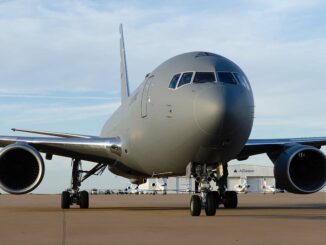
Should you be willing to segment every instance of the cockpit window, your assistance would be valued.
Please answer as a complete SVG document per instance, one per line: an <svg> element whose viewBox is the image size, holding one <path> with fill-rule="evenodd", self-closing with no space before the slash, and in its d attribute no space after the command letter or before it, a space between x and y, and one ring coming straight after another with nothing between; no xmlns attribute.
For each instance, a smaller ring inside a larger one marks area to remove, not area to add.
<svg viewBox="0 0 326 245"><path fill-rule="evenodd" d="M250 90L250 86L248 81L244 75L237 73L233 73L236 78L239 82L240 83L246 88L249 90Z"/></svg>
<svg viewBox="0 0 326 245"><path fill-rule="evenodd" d="M190 83L192 78L193 72L187 72L183 73L183 74L178 84L178 87L182 86L186 84Z"/></svg>
<svg viewBox="0 0 326 245"><path fill-rule="evenodd" d="M177 75L174 75L169 85L169 88L175 89L180 76L180 74L175 74Z"/></svg>
<svg viewBox="0 0 326 245"><path fill-rule="evenodd" d="M228 72L218 72L218 75L220 82L224 83L233 84L237 84L237 80L236 79L233 75L232 73Z"/></svg>
<svg viewBox="0 0 326 245"><path fill-rule="evenodd" d="M193 82L195 83L199 83L214 82L216 81L214 72L196 72Z"/></svg>

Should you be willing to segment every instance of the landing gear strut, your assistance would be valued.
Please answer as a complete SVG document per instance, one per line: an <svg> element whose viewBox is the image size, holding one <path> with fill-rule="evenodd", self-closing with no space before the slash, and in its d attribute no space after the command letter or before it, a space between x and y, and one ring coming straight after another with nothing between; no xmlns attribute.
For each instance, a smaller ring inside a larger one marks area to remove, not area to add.
<svg viewBox="0 0 326 245"><path fill-rule="evenodd" d="M63 191L61 197L61 207L62 209L66 209L70 208L71 205L75 204L80 206L80 208L85 209L89 208L89 195L87 191L79 191L79 187L80 187L82 182L86 179L92 175L97 175L102 173L106 167L108 165L104 164L98 164L90 170L88 171L83 171L81 167L81 161L78 159L73 159L72 162L72 170L71 187L71 191Z"/></svg>
<svg viewBox="0 0 326 245"><path fill-rule="evenodd" d="M214 181L215 181L219 191L220 195L220 200L219 204L223 204L226 209L233 209L237 208L238 200L237 193L234 191L227 191L227 181L228 173L227 164L223 165L219 165L219 166L221 169L222 174L220 174L219 178L215 178Z"/></svg>
<svg viewBox="0 0 326 245"><path fill-rule="evenodd" d="M237 208L238 201L237 194L235 191L225 191L223 196L222 197L222 203L223 203L225 208L228 209L233 209Z"/></svg>
<svg viewBox="0 0 326 245"><path fill-rule="evenodd" d="M192 195L190 203L190 212L192 216L199 216L203 207L207 216L213 216L216 214L216 210L220 204L223 204L225 208L232 209L236 208L238 203L237 194L235 191L226 191L227 181L227 176L228 174L227 169L227 165L223 165L222 174L218 175L216 170L213 170L213 167L205 165L197 165L194 170L193 175L196 181L196 192L201 193L201 195ZM210 184L211 181L215 181L219 191L212 191Z"/></svg>
<svg viewBox="0 0 326 245"><path fill-rule="evenodd" d="M198 190L201 194L201 196L195 195L192 196L190 203L190 212L192 216L199 216L201 212L201 209L204 208L207 216L213 216L216 214L216 210L218 206L217 200L218 202L219 198L219 194L220 193L211 191L210 181L212 180L213 174L212 168L207 167L206 163L203 166L199 165L196 166L195 173L194 175L198 184Z"/></svg>

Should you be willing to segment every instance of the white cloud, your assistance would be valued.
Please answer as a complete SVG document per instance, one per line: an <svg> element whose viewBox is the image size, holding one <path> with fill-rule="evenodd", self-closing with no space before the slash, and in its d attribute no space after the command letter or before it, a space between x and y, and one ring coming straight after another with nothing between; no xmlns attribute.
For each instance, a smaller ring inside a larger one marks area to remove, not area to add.
<svg viewBox="0 0 326 245"><path fill-rule="evenodd" d="M69 121L87 120L93 117L110 117L108 116L117 109L121 102L115 102L113 103L98 104L86 106L80 105L70 106L59 104L45 104L41 105L33 106L22 104L9 105L7 108L3 107L1 109L11 110L16 109L20 111L20 113L14 113L10 118L2 120L2 123L12 125L16 123L29 125L30 124L43 124L45 125L49 123L69 123Z"/></svg>
<svg viewBox="0 0 326 245"><path fill-rule="evenodd" d="M129 57L128 63L133 87L140 83L146 74L166 59L181 52L196 50L209 50L222 53L250 67L251 74L259 62L259 69L272 69L275 64L282 66L285 62L280 61L280 57L302 50L297 44L300 40L288 44L283 36L292 36L287 30L296 32L295 23L289 22L295 13L316 7L319 1L249 1L248 5L240 4L241 8L225 7L225 3L208 4L209 8L192 10L190 5L197 5L197 2L190 2L188 7L179 2L174 6L170 5L154 4L144 7L137 2L133 4L114 2L102 2L97 5L92 1L62 1L58 3L39 1L14 1L3 4L0 10L4 17L0 19L0 29L2 30L0 50L2 54L0 61L2 71L0 78L4 83L3 87L14 91L19 87L29 85L27 90L40 91L62 89L74 89L83 91L93 89L119 89L118 31L118 22L125 22L127 53ZM324 36L315 47L316 39L304 46L305 51L314 48L324 48ZM300 58L294 60L300 63ZM271 80L274 74L270 74Z"/></svg>
<svg viewBox="0 0 326 245"><path fill-rule="evenodd" d="M106 96L108 97L100 96L69 96L49 95L43 94L45 95L43 95L39 93L1 93L0 91L0 98L15 98L22 99L20 98L39 99L43 99L52 100L50 99L59 100L59 99L66 100L111 100L119 100L119 97L112 97Z"/></svg>

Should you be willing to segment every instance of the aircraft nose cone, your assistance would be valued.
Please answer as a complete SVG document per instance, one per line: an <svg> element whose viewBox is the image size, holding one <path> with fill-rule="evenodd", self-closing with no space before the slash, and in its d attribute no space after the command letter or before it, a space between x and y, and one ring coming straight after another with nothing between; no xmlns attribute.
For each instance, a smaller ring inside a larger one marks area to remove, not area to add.
<svg viewBox="0 0 326 245"><path fill-rule="evenodd" d="M194 115L195 121L200 130L202 130L206 134L210 135L214 135L218 133L222 125L224 106L223 92L221 88L215 84L211 86L207 86L199 92L195 98L194 103Z"/></svg>

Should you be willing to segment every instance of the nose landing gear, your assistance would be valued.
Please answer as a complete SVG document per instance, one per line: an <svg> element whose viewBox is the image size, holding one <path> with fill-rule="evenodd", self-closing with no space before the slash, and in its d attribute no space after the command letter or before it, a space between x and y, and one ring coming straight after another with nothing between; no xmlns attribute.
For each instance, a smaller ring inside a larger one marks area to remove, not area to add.
<svg viewBox="0 0 326 245"><path fill-rule="evenodd" d="M198 165L196 168L196 172L195 174L196 178L196 182L199 182L198 187L199 191L201 194L201 196L195 195L192 196L190 203L190 212L192 216L199 216L201 212L201 209L204 208L207 216L213 216L216 214L216 210L218 206L219 197L219 193L215 191L211 191L210 181L212 180L213 175L212 168L207 168L206 164L202 166Z"/></svg>
<svg viewBox="0 0 326 245"><path fill-rule="evenodd" d="M207 216L215 216L216 212L216 209L218 209L220 204L223 204L226 209L233 209L237 208L238 200L236 191L226 191L227 179L227 169L224 173L223 178L217 179L212 168L208 167L204 164L203 166L197 164L194 174L198 188L196 188L196 192L201 193L201 195L192 195L190 203L190 212L192 216L200 216L202 207L204 209ZM215 181L219 191L212 191L210 184L211 180Z"/></svg>
<svg viewBox="0 0 326 245"><path fill-rule="evenodd" d="M199 216L201 212L202 204L200 203L202 203L201 199L198 195L194 195L191 197L190 206L190 212L192 216Z"/></svg>
<svg viewBox="0 0 326 245"><path fill-rule="evenodd" d="M201 196L197 195L193 195L191 198L190 205L190 212L192 216L199 216L201 212L201 209L204 208L207 216L214 216L216 213L216 209L218 208L219 192L208 191L206 192L201 192Z"/></svg>

